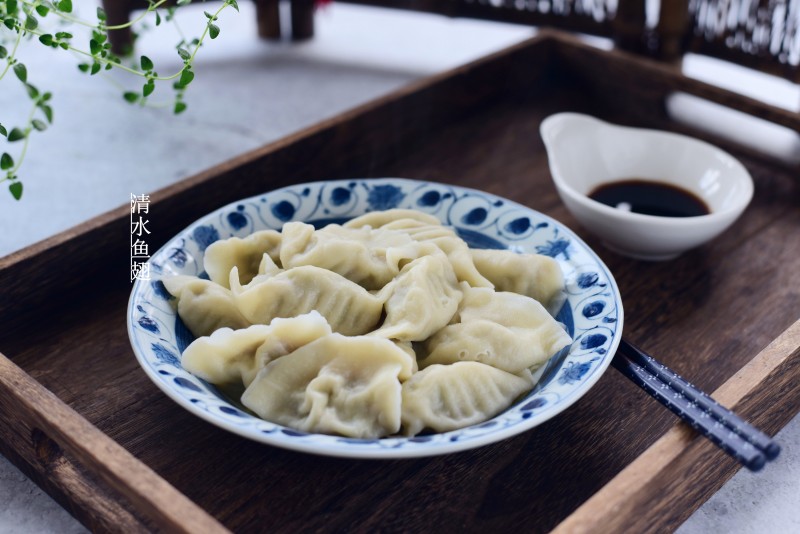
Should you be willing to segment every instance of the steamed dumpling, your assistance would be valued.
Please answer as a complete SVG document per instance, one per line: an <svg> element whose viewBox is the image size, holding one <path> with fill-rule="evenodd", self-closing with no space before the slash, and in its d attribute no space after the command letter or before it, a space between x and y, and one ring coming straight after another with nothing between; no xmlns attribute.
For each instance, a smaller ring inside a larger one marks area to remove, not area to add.
<svg viewBox="0 0 800 534"><path fill-rule="evenodd" d="M469 247L453 230L440 224L430 224L414 219L399 219L390 222L381 227L382 229L400 231L407 233L413 239L421 244L435 247L445 253L452 265L458 279L467 282L474 287L487 287L492 288L493 284L478 271L473 262Z"/></svg>
<svg viewBox="0 0 800 534"><path fill-rule="evenodd" d="M375 438L397 433L400 427L401 407L401 381L412 375L413 358L389 340L367 336L351 337L332 334L316 340L269 364L259 372L255 380L246 390L241 399L243 404L264 419L303 431L329 433L358 438Z"/></svg>
<svg viewBox="0 0 800 534"><path fill-rule="evenodd" d="M388 210L370 212L346 222L343 226L350 228L361 228L367 226L374 228L378 228L397 220L404 219L409 219L430 225L441 225L440 220L434 216L416 210L395 208Z"/></svg>
<svg viewBox="0 0 800 534"><path fill-rule="evenodd" d="M231 291L213 282L191 276L181 275L162 279L166 290L178 299L178 314L187 327L195 337L206 336L220 328L226 327L234 329L245 328L253 323L241 314L235 302Z"/></svg>
<svg viewBox="0 0 800 534"><path fill-rule="evenodd" d="M386 318L381 328L374 332L374 335L405 341L422 341L450 322L458 307L462 294L458 286L453 269L446 257L442 253L422 257L408 264L392 284L387 287L388 299L385 304Z"/></svg>
<svg viewBox="0 0 800 534"><path fill-rule="evenodd" d="M283 226L283 241L280 258L284 268L312 265L330 270L370 290L380 289L392 280L400 271L400 260L417 250L413 241L407 234L379 229L375 230L368 227L353 228L332 224L316 231L313 226L299 222L291 222ZM394 258L390 261L387 256Z"/></svg>
<svg viewBox="0 0 800 534"><path fill-rule="evenodd" d="M405 435L414 435L427 428L439 432L445 432L485 421L503 411L519 396L533 386L529 372L519 376L476 362L461 362L450 365L435 365L419 371L402 385L402 423Z"/></svg>
<svg viewBox="0 0 800 534"><path fill-rule="evenodd" d="M534 369L545 363L550 356L565 346L564 332L561 328L544 329L513 327L507 327L488 320L479 319L463 323L449 325L436 333L426 344L425 356L419 360L419 365L423 368L436 364L449 364L461 361L476 361L512 373L518 373L526 369ZM542 335L552 336L543 340Z"/></svg>
<svg viewBox="0 0 800 534"><path fill-rule="evenodd" d="M232 290L236 304L242 315L253 324L267 324L277 317L293 317L315 310L325 317L334 331L347 335L363 334L375 328L380 319L383 308L383 300L358 285L331 271L313 266L303 266L289 269L249 287L233 286ZM233 277L230 281L235 284Z"/></svg>
<svg viewBox="0 0 800 534"><path fill-rule="evenodd" d="M274 359L285 355L314 340L331 333L330 327L323 317L315 312L292 318L276 318L268 325L253 325L247 328L236 330L221 328L210 335L198 338L184 350L181 361L182 367L193 374L211 383L220 385L233 384L242 384L246 387L253 381L258 371Z"/></svg>
<svg viewBox="0 0 800 534"><path fill-rule="evenodd" d="M462 361L474 361L483 363L514 373L526 368L533 368L541 365L554 354L571 343L571 339L564 329L544 308L540 303L529 297L507 292L497 292L484 288L471 288L463 286L464 294L457 316L459 322L447 326L438 332L425 343L425 352L419 363L422 368L435 364L444 364Z"/></svg>
<svg viewBox="0 0 800 534"><path fill-rule="evenodd" d="M459 280L468 282L475 287L493 287L492 283L477 270L473 262L467 244L455 234L453 230L442 225L441 221L434 216L413 210L399 209L394 209L381 212L368 213L345 223L345 227L360 228L366 226L388 230L401 231L411 236L415 241L435 246L444 252L452 263ZM424 249L419 252L420 256L426 253Z"/></svg>
<svg viewBox="0 0 800 534"><path fill-rule="evenodd" d="M563 275L557 261L551 257L535 254L519 254L506 250L493 250L471 249L471 253L474 264L480 273L494 284L496 290L512 292L528 296L542 303L546 308L551 309L551 304L557 301L562 292L564 285Z"/></svg>
<svg viewBox="0 0 800 534"><path fill-rule="evenodd" d="M281 242L281 234L273 230L265 230L256 232L244 238L233 237L228 239L216 241L206 248L203 261L205 271L208 273L210 280L229 289L229 275L234 266L238 268L240 283L247 284L258 274L265 253L271 258L273 263L278 261Z"/></svg>

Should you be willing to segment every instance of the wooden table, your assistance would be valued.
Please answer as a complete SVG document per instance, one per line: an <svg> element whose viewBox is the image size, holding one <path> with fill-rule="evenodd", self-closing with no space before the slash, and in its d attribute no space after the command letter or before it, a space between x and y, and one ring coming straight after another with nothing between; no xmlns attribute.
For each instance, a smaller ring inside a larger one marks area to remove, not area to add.
<svg viewBox="0 0 800 534"><path fill-rule="evenodd" d="M125 312L129 292L124 233L130 221L127 205L87 223L1 260L0 341L0 450L89 527L113 531L165 529L191 532L223 530L416 531L445 530L657 530L676 526L738 469L732 460L682 425L615 371L609 370L591 391L567 411L532 431L487 447L441 457L396 461L360 461L310 456L249 442L193 417L161 393L138 367L127 340ZM153 194L152 210L161 214L149 242L154 249L198 217L229 202L292 183L348 177L401 176L470 186L523 203L574 228L602 257L616 277L626 306L626 336L769 432L777 432L800 408L800 302L797 273L800 269L800 217L797 169L779 165L752 151L712 139L739 157L757 182L753 203L733 228L709 244L666 264L637 262L608 252L565 211L551 184L538 127L545 115L564 110L584 111L620 123L691 132L667 117L663 99L675 90L695 94L800 131L797 115L683 77L676 68L622 53L597 50L565 34L543 31L538 37L490 57L421 82Z"/></svg>

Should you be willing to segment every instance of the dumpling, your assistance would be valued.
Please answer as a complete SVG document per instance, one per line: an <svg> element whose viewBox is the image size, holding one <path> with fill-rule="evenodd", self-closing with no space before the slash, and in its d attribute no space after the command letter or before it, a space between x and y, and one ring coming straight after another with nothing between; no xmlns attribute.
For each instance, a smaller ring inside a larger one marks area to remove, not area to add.
<svg viewBox="0 0 800 534"><path fill-rule="evenodd" d="M177 313L189 330L197 337L209 335L217 329L225 327L236 329L244 328L252 324L238 309L231 291L213 282L191 276L181 275L162 279L166 290L178 299Z"/></svg>
<svg viewBox="0 0 800 534"><path fill-rule="evenodd" d="M562 301L558 297L563 293L564 281L562 272L557 261L550 257L536 254L519 254L506 250L493 250L471 249L471 253L474 264L480 273L494 284L496 290L512 292L528 296L542 303L547 309L552 311L551 304Z"/></svg>
<svg viewBox="0 0 800 534"><path fill-rule="evenodd" d="M417 372L419 369L416 356L416 353L412 343L407 341L392 340L396 346L408 354L413 360L412 370L412 374Z"/></svg>
<svg viewBox="0 0 800 534"><path fill-rule="evenodd" d="M458 312L458 318L462 323L474 319L487 319L509 327L520 327L531 328L543 324L551 324L561 329L558 324L541 304L530 297L510 292L496 291L486 288L479 288L467 287L462 283L463 297Z"/></svg>
<svg viewBox="0 0 800 534"><path fill-rule="evenodd" d="M358 438L375 438L397 433L400 427L401 407L401 381L411 376L413 364L412 357L389 340L367 336L351 337L332 334L316 340L269 364L259 372L255 380L245 391L241 399L243 404L264 419L303 431L329 433Z"/></svg>
<svg viewBox="0 0 800 534"><path fill-rule="evenodd" d="M238 267L234 266L231 270L229 280L229 288L245 288L256 285L277 274L285 270L280 268L266 252L263 256L258 268L258 273L251 279L249 283L243 284L239 272Z"/></svg>
<svg viewBox="0 0 800 534"><path fill-rule="evenodd" d="M404 231L414 240L421 244L431 245L444 252L450 261L459 280L468 282L472 287L485 287L492 288L493 284L478 271L473 262L469 247L453 230L440 224L429 224L413 219L399 219L386 223L381 228L387 230Z"/></svg>
<svg viewBox="0 0 800 534"><path fill-rule="evenodd" d="M374 332L373 335L404 341L422 341L449 323L458 308L462 293L459 288L452 267L444 254L441 253L422 257L405 266L400 274L386 289L388 298L385 304L386 318L381 328Z"/></svg>
<svg viewBox="0 0 800 534"><path fill-rule="evenodd" d="M229 276L233 267L238 267L240 282L247 285L259 272L259 268L262 262L264 254L268 254L274 263L278 261L281 242L281 234L273 230L261 230L243 238L234 237L214 242L206 248L203 261L204 268L212 281L229 289Z"/></svg>
<svg viewBox="0 0 800 534"><path fill-rule="evenodd" d="M315 230L313 226L299 222L292 222L284 225L280 260L284 268L312 265L330 270L370 290L380 289L392 280L400 270L399 261L409 255L406 251L415 242L405 233L371 229L370 227L352 228L331 224L319 230ZM388 261L389 250L400 249L400 254L391 254L393 261Z"/></svg>
<svg viewBox="0 0 800 534"><path fill-rule="evenodd" d="M333 331L348 335L359 335L374 329L380 320L384 301L378 296L372 294L360 286L333 272L314 266L303 266L289 269L246 288L234 285L232 289L236 305L244 317L253 324L269 324L275 317L292 317L316 310L327 319ZM231 281L236 284L232 276Z"/></svg>
<svg viewBox="0 0 800 534"><path fill-rule="evenodd" d="M435 365L419 371L402 385L402 424L405 434L414 435L426 428L439 432L445 432L485 421L503 411L519 396L533 386L529 372L519 376L476 362L461 362L450 365Z"/></svg>
<svg viewBox="0 0 800 534"><path fill-rule="evenodd" d="M198 338L184 350L181 361L183 368L195 375L211 383L220 385L233 384L242 384L246 387L253 381L258 371L274 359L285 355L314 340L331 333L330 327L322 316L315 312L292 318L276 318L268 325L253 325L247 328L236 330L221 328L210 335Z"/></svg>
<svg viewBox="0 0 800 534"><path fill-rule="evenodd" d="M441 225L440 220L434 216L419 211L408 209L397 209L370 212L346 222L343 226L350 228L361 228L367 226L374 228L378 228L396 220L403 219L409 219L430 225Z"/></svg>
<svg viewBox="0 0 800 534"><path fill-rule="evenodd" d="M497 292L484 288L470 288L462 285L464 293L457 315L458 322L447 326L438 332L425 343L425 350L419 361L420 367L464 361L477 361L514 373L526 368L533 368L541 365L554 354L571 343L571 338L557 321L553 319L540 303L529 297L507 292Z"/></svg>
<svg viewBox="0 0 800 534"><path fill-rule="evenodd" d="M425 368L435 364L449 364L461 361L476 361L512 373L518 373L526 369L534 369L542 365L555 353L569 343L569 339L558 325L554 328L533 328L507 327L491 321L479 319L463 323L449 325L439 331L426 342L423 357L419 359L420 368Z"/></svg>

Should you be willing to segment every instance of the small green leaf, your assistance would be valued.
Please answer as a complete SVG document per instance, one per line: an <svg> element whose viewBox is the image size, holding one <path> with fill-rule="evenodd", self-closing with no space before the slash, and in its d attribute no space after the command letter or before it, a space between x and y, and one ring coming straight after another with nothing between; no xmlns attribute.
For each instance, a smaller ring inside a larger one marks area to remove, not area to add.
<svg viewBox="0 0 800 534"><path fill-rule="evenodd" d="M35 30L38 26L38 20L34 17L29 15L26 19L25 24L25 29L28 30Z"/></svg>
<svg viewBox="0 0 800 534"><path fill-rule="evenodd" d="M23 187L21 182L16 181L9 184L9 190L14 198L19 201L22 195Z"/></svg>
<svg viewBox="0 0 800 534"><path fill-rule="evenodd" d="M106 21L107 17L106 13L102 7L98 7L97 10L97 17L99 21Z"/></svg>
<svg viewBox="0 0 800 534"><path fill-rule="evenodd" d="M73 8L72 1L73 0L59 0L57 4L57 9L60 11L67 13L71 13Z"/></svg>
<svg viewBox="0 0 800 534"><path fill-rule="evenodd" d="M18 79L24 83L27 81L27 70L24 64L18 63L14 65L13 69Z"/></svg>
<svg viewBox="0 0 800 534"><path fill-rule="evenodd" d="M52 93L50 92L45 92L42 97L42 102L46 102L52 99Z"/></svg>
<svg viewBox="0 0 800 534"><path fill-rule="evenodd" d="M101 45L95 39L91 39L89 44L90 46L90 51L92 55L97 55L102 49Z"/></svg>
<svg viewBox="0 0 800 534"><path fill-rule="evenodd" d="M36 119L34 119L31 123L34 128L39 131L43 131L47 129L47 123L46 125L43 121Z"/></svg>
<svg viewBox="0 0 800 534"><path fill-rule="evenodd" d="M88 72L90 67L90 65L85 63L82 63L78 65L79 70L82 72Z"/></svg>
<svg viewBox="0 0 800 534"><path fill-rule="evenodd" d="M49 12L49 8L45 6L41 5L39 5L35 7L37 12L41 17L45 17L47 16Z"/></svg>
<svg viewBox="0 0 800 534"><path fill-rule="evenodd" d="M94 62L96 63L93 63L90 70L90 74L93 75L97 74L101 69L102 65L98 62Z"/></svg>
<svg viewBox="0 0 800 534"><path fill-rule="evenodd" d="M111 70L113 67L111 63L107 63L104 68L106 70Z"/></svg>
<svg viewBox="0 0 800 534"><path fill-rule="evenodd" d="M52 35L50 34L44 34L40 36L39 37L39 41L43 44L47 46L49 46L53 44L54 40Z"/></svg>
<svg viewBox="0 0 800 534"><path fill-rule="evenodd" d="M13 128L8 134L7 138L9 142L13 142L21 140L25 138L26 136L24 132L18 128Z"/></svg>
<svg viewBox="0 0 800 534"><path fill-rule="evenodd" d="M41 108L48 122L52 124L53 120L53 113L52 108L48 105L42 105Z"/></svg>
<svg viewBox="0 0 800 534"><path fill-rule="evenodd" d="M0 170L7 170L13 167L13 160L11 156L7 153L3 153L0 157Z"/></svg>
<svg viewBox="0 0 800 534"><path fill-rule="evenodd" d="M146 56L142 55L140 59L140 62L142 70L147 71L152 71L154 67L154 65L151 59Z"/></svg>
<svg viewBox="0 0 800 534"><path fill-rule="evenodd" d="M107 34L93 29L92 34L92 39L94 39L98 44L102 44L106 42L107 38Z"/></svg>
<svg viewBox="0 0 800 534"><path fill-rule="evenodd" d="M227 0L227 4L234 8L238 13L239 9L238 4L236 0Z"/></svg>
<svg viewBox="0 0 800 534"><path fill-rule="evenodd" d="M3 22L6 27L10 30L14 30L16 27L16 23L14 18L8 17L10 18L6 18Z"/></svg>
<svg viewBox="0 0 800 534"><path fill-rule="evenodd" d="M61 42L57 45L60 47L65 50L68 50L69 48L69 47L68 43L64 42Z"/></svg>
<svg viewBox="0 0 800 534"><path fill-rule="evenodd" d="M161 24L161 17L158 11L156 11L155 14L155 25L158 26Z"/></svg>
<svg viewBox="0 0 800 534"><path fill-rule="evenodd" d="M209 24L209 34L211 39L214 39L219 35L220 31L219 27L214 24Z"/></svg>
<svg viewBox="0 0 800 534"><path fill-rule="evenodd" d="M61 31L63 32L57 32L54 36L58 39L70 39L74 36L70 33Z"/></svg>
<svg viewBox="0 0 800 534"><path fill-rule="evenodd" d="M3 46L0 45L0 59L3 59L7 57L8 53L7 49Z"/></svg>
<svg viewBox="0 0 800 534"><path fill-rule="evenodd" d="M190 53L185 49L183 48L178 48L177 50L179 55L184 61L188 61L191 57Z"/></svg>
<svg viewBox="0 0 800 534"><path fill-rule="evenodd" d="M179 82L179 86L185 87L189 85L193 81L195 74L188 68L184 68L181 74Z"/></svg>
<svg viewBox="0 0 800 534"><path fill-rule="evenodd" d="M25 85L29 96L31 99L35 99L38 97L39 93L38 89L34 86L30 84L26 83Z"/></svg>
<svg viewBox="0 0 800 534"><path fill-rule="evenodd" d="M155 88L155 84L153 80L149 80L143 85L142 95L145 97L149 96L153 92Z"/></svg>
<svg viewBox="0 0 800 534"><path fill-rule="evenodd" d="M7 137L8 133L5 127L0 124L0 135Z"/></svg>
<svg viewBox="0 0 800 534"><path fill-rule="evenodd" d="M124 92L123 97L127 102L131 103L135 103L139 100L140 96L139 93L138 93L130 91L125 93Z"/></svg>
<svg viewBox="0 0 800 534"><path fill-rule="evenodd" d="M174 110L174 114L179 114L186 110L187 106L184 102L179 101L175 103Z"/></svg>
<svg viewBox="0 0 800 534"><path fill-rule="evenodd" d="M204 15L210 20L214 20L214 16L208 12L206 11L204 11Z"/></svg>
<svg viewBox="0 0 800 534"><path fill-rule="evenodd" d="M6 13L10 15L14 15L18 13L18 2L15 0L7 0L6 3Z"/></svg>

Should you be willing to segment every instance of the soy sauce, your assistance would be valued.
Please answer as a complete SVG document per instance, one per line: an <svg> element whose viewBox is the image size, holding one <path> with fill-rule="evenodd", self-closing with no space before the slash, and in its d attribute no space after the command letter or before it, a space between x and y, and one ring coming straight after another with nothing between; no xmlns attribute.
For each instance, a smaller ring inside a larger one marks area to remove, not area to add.
<svg viewBox="0 0 800 534"><path fill-rule="evenodd" d="M641 214L669 217L690 217L710 214L710 210L705 202L692 193L679 187L661 182L648 181L636 178L632 178L600 185L589 193L589 197L609 206Z"/></svg>

